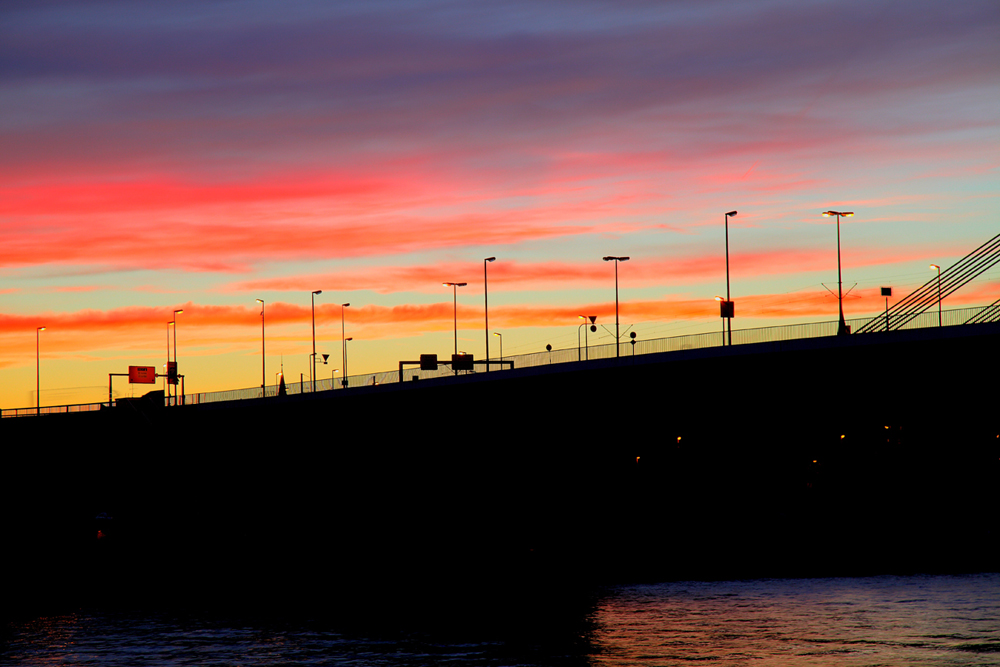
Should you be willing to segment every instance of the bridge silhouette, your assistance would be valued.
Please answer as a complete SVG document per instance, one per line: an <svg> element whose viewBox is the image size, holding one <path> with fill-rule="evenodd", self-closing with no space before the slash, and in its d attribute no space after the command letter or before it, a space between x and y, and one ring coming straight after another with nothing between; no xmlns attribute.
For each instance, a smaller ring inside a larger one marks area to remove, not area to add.
<svg viewBox="0 0 1000 667"><path fill-rule="evenodd" d="M712 332L623 342L617 345L621 363L628 364L649 355L688 350L711 350L725 347L722 332ZM771 343L836 336L839 322L832 321L732 330L732 346L743 346L758 343ZM596 361L616 358L616 345L612 343L505 356L503 360L513 362L513 368L520 369L577 363L584 359ZM986 306L943 310L941 322L945 327L1000 322L1000 300ZM938 313L931 310L936 303L936 299L928 305L923 299L923 312L891 313L893 332L939 327ZM261 398L261 387L187 394L184 405L192 405L257 399ZM361 374L348 377L348 389L400 382L399 370ZM105 402L41 407L40 415L48 415L97 411L113 407L114 403ZM845 320L856 334L886 332L884 315ZM454 377L447 365L436 371L406 369L403 380L407 383L417 380ZM311 393L311 382L286 382L286 393L291 396ZM339 392L342 377L335 382L330 379L316 379L317 393ZM36 417L36 407L1 410L3 417ZM278 384L266 386L266 397L278 396ZM509 372L495 369L491 374ZM926 285L917 292L925 291Z"/></svg>
<svg viewBox="0 0 1000 667"><path fill-rule="evenodd" d="M5 446L2 492L15 545L11 601L122 599L128 602L222 600L238 605L319 603L352 595L371 600L373 588L423 600L448 586L480 596L502 595L513 587L545 587L646 580L997 571L1000 534L994 527L1000 463L1000 429L991 369L1000 343L1000 322L962 324L987 310L965 309L947 314L952 326L937 326L937 312L912 319L902 331L836 336L837 322L734 332L734 345L722 347L720 334L648 341L649 350L615 358L613 345L590 348L590 360L577 361L577 349L534 355L512 370L454 375L277 397L251 397L166 408L162 395L120 401L111 409L2 421Z"/></svg>
<svg viewBox="0 0 1000 667"><path fill-rule="evenodd" d="M423 585L501 594L506 587L642 580L853 575L878 573L996 571L1000 537L995 528L995 491L1000 472L1000 429L990 371L1000 339L1000 322L962 325L973 312L950 311L951 326L937 326L937 312L888 333L836 336L837 322L735 332L733 346L720 346L721 334L647 342L663 349L614 358L614 347L591 348L591 360L577 361L576 349L536 355L514 370L466 374L286 396L206 402L175 409L150 399L119 400L114 409L5 421L4 491L19 577L13 599L114 596L135 600L205 598L255 604L273 599L338 599L353 586L370 599L373 586L398 592Z"/></svg>
<svg viewBox="0 0 1000 667"><path fill-rule="evenodd" d="M946 269L938 269L938 275L891 306L882 315L846 320L847 330L857 334L884 333L933 327L980 324L1000 322L1000 299L986 306L945 311L941 309L942 301L1000 262L1000 233ZM586 347L586 355L580 347L503 357L504 365L520 369L576 362L617 358L629 359L667 352L721 347L726 345L726 337L720 332L621 342ZM840 322L819 322L730 331L731 345L738 345L806 339L836 335ZM340 383L345 389L451 376L453 371L445 364L436 370L403 369L401 363L399 370L370 373L341 378ZM183 400L183 406L279 396L280 391L277 385L188 394ZM97 411L115 406L113 401L70 405L9 409L0 410L0 417L21 417ZM308 383L308 391L327 392L336 389L333 378ZM306 382L284 382L286 396L307 394ZM939 313L931 312L936 304Z"/></svg>

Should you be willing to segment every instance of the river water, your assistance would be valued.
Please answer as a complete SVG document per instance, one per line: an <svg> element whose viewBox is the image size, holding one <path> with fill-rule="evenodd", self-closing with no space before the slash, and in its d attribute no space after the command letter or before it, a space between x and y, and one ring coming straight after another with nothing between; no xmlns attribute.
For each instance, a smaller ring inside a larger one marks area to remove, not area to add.
<svg viewBox="0 0 1000 667"><path fill-rule="evenodd" d="M693 582L622 586L596 591L586 602L538 612L533 599L523 600L523 624L517 607L510 610L504 623L476 622L476 608L453 610L466 621L454 626L424 618L395 618L390 624L371 619L350 623L321 616L279 613L246 615L238 613L83 609L7 622L0 647L0 663L18 665L356 665L361 666L448 665L457 667L487 665L799 665L849 666L872 665L1000 665L1000 574Z"/></svg>

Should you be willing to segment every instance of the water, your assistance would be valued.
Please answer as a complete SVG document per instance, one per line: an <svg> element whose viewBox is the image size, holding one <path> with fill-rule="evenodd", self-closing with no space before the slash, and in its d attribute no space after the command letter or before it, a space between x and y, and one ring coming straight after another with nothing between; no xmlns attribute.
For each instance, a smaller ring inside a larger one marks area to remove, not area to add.
<svg viewBox="0 0 1000 667"><path fill-rule="evenodd" d="M466 619L460 627L416 617L381 624L371 618L354 623L276 614L256 617L217 613L139 612L86 610L7 623L0 652L0 662L18 665L452 665L456 667L490 665L1000 665L1000 574L957 576L930 576L712 582L684 582L616 587L601 592L586 603L538 614L533 600L524 600L524 624L515 610L498 626L487 613L481 626L473 622L478 610L453 610Z"/></svg>
<svg viewBox="0 0 1000 667"><path fill-rule="evenodd" d="M789 580L707 583L680 583L623 588L598 605L594 663L612 665L665 664L744 665L1000 665L1000 575L961 577L894 577L855 579Z"/></svg>

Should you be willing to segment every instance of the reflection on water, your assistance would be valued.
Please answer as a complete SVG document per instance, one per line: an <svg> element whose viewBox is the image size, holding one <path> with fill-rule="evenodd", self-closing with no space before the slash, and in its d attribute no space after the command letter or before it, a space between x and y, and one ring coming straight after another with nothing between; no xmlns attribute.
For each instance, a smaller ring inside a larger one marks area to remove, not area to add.
<svg viewBox="0 0 1000 667"><path fill-rule="evenodd" d="M11 664L106 665L337 665L677 665L1000 665L1000 575L985 575L675 583L618 587L606 591L591 604L561 611L580 618L548 619L533 613L528 628L516 623L520 612L513 607L508 623L462 624L461 629L403 622L387 627L315 620L265 620L229 616L87 611L10 623L5 630L0 661ZM475 617L476 609L461 613Z"/></svg>
<svg viewBox="0 0 1000 667"><path fill-rule="evenodd" d="M892 577L859 579L781 580L700 583L690 582L620 588L597 608L598 628L593 639L599 664L740 664L744 662L771 665L993 665L1000 664L1000 575L980 575L963 577Z"/></svg>

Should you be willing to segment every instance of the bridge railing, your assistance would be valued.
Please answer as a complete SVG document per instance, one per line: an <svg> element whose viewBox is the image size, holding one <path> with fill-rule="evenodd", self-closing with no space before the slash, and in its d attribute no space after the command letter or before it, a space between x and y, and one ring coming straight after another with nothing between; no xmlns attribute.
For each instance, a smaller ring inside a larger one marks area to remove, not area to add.
<svg viewBox="0 0 1000 667"><path fill-rule="evenodd" d="M837 335L838 321L821 322L732 330L733 345L794 340ZM638 338L633 346L630 340L618 343L620 357L716 347L723 345L723 335L720 324L720 331L643 340ZM587 360L614 358L616 353L616 343L611 343L523 354L503 356L503 361L513 361L515 369ZM941 312L941 325L952 326L981 321L996 321L998 317L996 303L989 306L946 310ZM258 398L263 395L259 387L189 394L185 398L186 405ZM399 382L398 370L348 376L348 387ZM42 407L40 415L99 410L105 403ZM404 370L404 381L448 376L454 373L447 365L440 365L437 371ZM938 327L938 314L936 310L920 314L907 323L902 329ZM285 382L286 394L293 395L312 392L312 383L307 380L299 382ZM342 390L342 378L316 380L316 392ZM36 408L2 409L2 417L36 416ZM882 316L846 320L852 330L858 330ZM266 396L277 396L278 385L266 386ZM494 366L490 372L503 372L503 368ZM879 336L879 332L864 335Z"/></svg>
<svg viewBox="0 0 1000 667"><path fill-rule="evenodd" d="M793 340L837 335L838 321L820 322L736 330L732 332L733 345ZM724 343L720 324L720 331L652 339L637 339L634 348L629 340L619 343L621 357L694 349L718 347ZM502 360L513 361L515 369L586 360L615 358L615 343L609 343L580 348L569 348L516 355L505 355ZM189 403L203 403L261 397L261 388L201 393L189 398ZM399 382L399 373L396 370L348 377L348 387ZM943 326L961 325L992 307L987 306L942 311ZM418 369L404 369L404 381L448 376L454 372L447 366L441 365L437 371L422 371ZM902 328L914 329L938 326L938 312L923 313ZM307 380L303 382L286 383L286 394L311 393L311 383ZM341 380L317 380L316 391L341 390ZM852 330L860 328L878 317L867 317L845 320ZM277 395L277 386L268 386L267 396ZM493 366L490 372L502 372L501 368Z"/></svg>
<svg viewBox="0 0 1000 667"><path fill-rule="evenodd" d="M43 406L39 408L34 407L26 408L6 409L0 410L0 417L19 417L84 412L97 411L110 404L106 402L102 403L79 404L60 406Z"/></svg>

